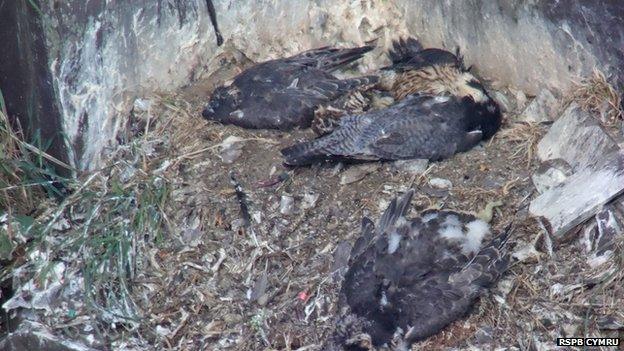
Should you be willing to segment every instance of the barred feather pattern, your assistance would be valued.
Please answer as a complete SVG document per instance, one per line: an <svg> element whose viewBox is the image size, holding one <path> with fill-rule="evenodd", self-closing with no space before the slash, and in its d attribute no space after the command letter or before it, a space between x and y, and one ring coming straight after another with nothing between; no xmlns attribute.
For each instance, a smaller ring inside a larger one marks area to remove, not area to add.
<svg viewBox="0 0 624 351"><path fill-rule="evenodd" d="M469 95L474 97L476 101L483 101L485 98L484 94L477 89L470 87L467 83L472 80L477 80L471 73L465 72L455 65L445 65L441 66L430 66L416 70L410 70L398 73L389 73L384 85L394 96L395 100L401 100L410 94L421 93L441 95L465 96Z"/></svg>

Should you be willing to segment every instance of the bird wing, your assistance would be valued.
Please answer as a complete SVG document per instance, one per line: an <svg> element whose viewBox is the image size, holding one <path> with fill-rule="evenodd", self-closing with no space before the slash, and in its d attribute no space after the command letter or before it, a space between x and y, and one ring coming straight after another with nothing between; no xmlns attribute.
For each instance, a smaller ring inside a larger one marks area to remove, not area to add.
<svg viewBox="0 0 624 351"><path fill-rule="evenodd" d="M426 109L419 109L403 116L402 111L394 111L394 115L381 119L377 119L375 125L369 128L370 132L363 135L363 139L368 138L366 150L382 159L425 158L435 160L449 157L454 154L456 150L457 138L460 132L456 120L462 117L454 115L451 111L443 112L433 111Z"/></svg>
<svg viewBox="0 0 624 351"><path fill-rule="evenodd" d="M405 56L402 60L395 63L391 66L384 68L387 69L392 69L399 72L410 70L418 70L426 67L448 65L455 66L463 70L462 61L454 54L446 50L435 48L429 48L414 52L410 52L411 56Z"/></svg>
<svg viewBox="0 0 624 351"><path fill-rule="evenodd" d="M380 240L390 237L393 233L410 224L404 219L415 191L410 190L403 197L393 199L379 221L376 228L369 219L364 219L362 223L362 234L353 246L350 267L345 276L343 291L350 307L356 314L365 315L376 313L380 309L370 308L379 304L378 292L384 278L384 272L378 269L378 257L387 251L387 247L379 247Z"/></svg>
<svg viewBox="0 0 624 351"><path fill-rule="evenodd" d="M402 38L398 40L393 40L393 45L391 50L389 50L388 54L393 64L397 64L408 61L411 59L421 51L424 49L422 45L416 38L410 37L406 39Z"/></svg>
<svg viewBox="0 0 624 351"><path fill-rule="evenodd" d="M461 137L460 132L464 111L454 99L428 96L412 96L389 108L372 111L358 115L349 115L341 118L339 127L329 134L311 141L298 144L282 150L287 163L293 165L305 165L319 160L335 158L365 160L420 158L437 159L452 156L456 150L456 145Z"/></svg>
<svg viewBox="0 0 624 351"><path fill-rule="evenodd" d="M336 48L327 46L306 51L290 57L285 61L290 62L294 62L308 66L313 67L329 72L335 70L359 59L366 53L374 49L374 46L370 45L365 45L365 46L350 48Z"/></svg>
<svg viewBox="0 0 624 351"><path fill-rule="evenodd" d="M399 289L390 296L392 300L402 312L397 323L406 333L404 338L409 344L435 334L448 324L465 315L474 301L474 297L448 283L448 276L440 274L431 277L407 288Z"/></svg>
<svg viewBox="0 0 624 351"><path fill-rule="evenodd" d="M413 326L405 335L405 339L411 343L437 333L443 327L466 314L477 297L498 280L508 267L509 259L506 246L511 230L509 225L505 231L480 250L463 268L456 271L450 269L448 273L434 276L427 280L421 282L415 287L411 287L400 290L392 298L397 300L397 304L405 311L400 324Z"/></svg>

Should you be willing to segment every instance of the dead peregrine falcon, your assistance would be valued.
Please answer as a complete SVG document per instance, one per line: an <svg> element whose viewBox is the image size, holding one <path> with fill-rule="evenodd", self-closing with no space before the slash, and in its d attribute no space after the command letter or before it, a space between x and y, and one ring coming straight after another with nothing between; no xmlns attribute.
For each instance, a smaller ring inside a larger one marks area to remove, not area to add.
<svg viewBox="0 0 624 351"><path fill-rule="evenodd" d="M333 100L361 85L375 84L379 79L373 76L341 80L329 73L357 60L374 47L369 45L360 47L344 49L325 47L304 52L291 57L264 62L251 67L234 78L232 84L216 88L202 114L204 118L227 124L232 124L247 128L260 128L288 130L296 127L309 128L316 107Z"/></svg>
<svg viewBox="0 0 624 351"><path fill-rule="evenodd" d="M420 43L415 38L401 39L393 42L393 48L388 54L393 64L382 69L380 86L393 93L395 99L399 100L413 93L446 94L457 96L462 96L468 82L475 81L481 84L479 80L470 73L470 68L466 68L458 48L455 54L440 48L430 48L424 49Z"/></svg>
<svg viewBox="0 0 624 351"><path fill-rule="evenodd" d="M502 118L498 105L492 99L481 102L487 94L478 82L469 82L470 94L462 97L423 95L412 95L397 104L385 109L377 110L358 115L351 115L341 118L338 127L331 133L311 141L298 144L281 150L283 156L287 165L302 166L325 160L353 160L368 161L422 158L437 160L448 158L457 153L467 151L482 140L490 138L500 127Z"/></svg>
<svg viewBox="0 0 624 351"><path fill-rule="evenodd" d="M364 96L364 98L347 100L344 98L331 102L326 106L321 106L315 113L312 125L317 135L323 135L329 133L338 125L338 121L342 116L359 113L372 109L390 106L391 102L403 100L406 96L416 93L424 93L438 95L464 96L467 90L471 89L467 84L471 82L476 82L482 86L481 82L469 72L471 68L466 68L458 48L455 54L445 50L436 48L424 48L415 38L393 40L393 48L387 53L393 64L380 70L380 82L372 88L364 87L344 96L348 97L355 96L355 97ZM379 99L380 91L390 92L392 98ZM372 99L377 98L377 103ZM364 92L362 88L367 88Z"/></svg>
<svg viewBox="0 0 624 351"><path fill-rule="evenodd" d="M339 297L336 325L323 350L373 350L381 347L393 350L408 350L412 343L426 338L437 333L450 323L466 315L476 299L498 280L508 267L509 258L506 247L510 228L484 246L483 241L491 232L487 223L471 215L451 211L431 210L423 212L420 217L409 219L405 218L413 193L412 189L401 198L393 200L382 216L376 228L368 218L363 218L362 233L354 245Z"/></svg>

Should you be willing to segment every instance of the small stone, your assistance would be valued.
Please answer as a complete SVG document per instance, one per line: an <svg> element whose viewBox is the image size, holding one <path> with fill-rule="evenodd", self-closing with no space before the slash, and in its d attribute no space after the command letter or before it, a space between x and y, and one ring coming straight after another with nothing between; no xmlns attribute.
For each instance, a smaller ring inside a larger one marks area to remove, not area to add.
<svg viewBox="0 0 624 351"><path fill-rule="evenodd" d="M310 209L315 207L317 203L319 198L319 194L311 193L305 193L303 197L303 200L301 206L304 209Z"/></svg>
<svg viewBox="0 0 624 351"><path fill-rule="evenodd" d="M134 102L133 107L135 111L147 112L151 107L153 103L153 101L149 99L137 98Z"/></svg>
<svg viewBox="0 0 624 351"><path fill-rule="evenodd" d="M362 164L364 165L353 166L349 168L341 175L340 184L345 185L353 183L361 180L371 173L375 171L379 168L379 164Z"/></svg>
<svg viewBox="0 0 624 351"><path fill-rule="evenodd" d="M268 301L269 295L265 293L266 294L261 295L257 300L258 305L263 306L265 306Z"/></svg>
<svg viewBox="0 0 624 351"><path fill-rule="evenodd" d="M220 151L219 156L223 162L223 163L230 164L232 163L242 155L242 150L244 146L244 142L241 138L234 136L228 136L224 141L218 144Z"/></svg>
<svg viewBox="0 0 624 351"><path fill-rule="evenodd" d="M522 109L525 105L526 107L527 99L527 98L524 92L520 90L511 90L512 94L513 93L516 100L516 106L518 110Z"/></svg>
<svg viewBox="0 0 624 351"><path fill-rule="evenodd" d="M262 221L262 212L258 211L257 211L252 214L252 219L258 224L260 224Z"/></svg>
<svg viewBox="0 0 624 351"><path fill-rule="evenodd" d="M551 121L556 117L556 113L558 109L558 101L550 91L546 89L543 89L518 117L518 120L525 122L543 123Z"/></svg>
<svg viewBox="0 0 624 351"><path fill-rule="evenodd" d="M532 176L532 180L539 193L542 193L564 182L572 173L571 167L564 159L554 159L543 162Z"/></svg>
<svg viewBox="0 0 624 351"><path fill-rule="evenodd" d="M475 334L474 339L475 337L475 341L479 344L490 344L495 340L492 336L493 332L493 328L490 326L482 326Z"/></svg>
<svg viewBox="0 0 624 351"><path fill-rule="evenodd" d="M192 247L197 247L201 242L200 238L201 239L203 232L200 230L196 228L187 228L183 230L182 235L182 240L187 244Z"/></svg>
<svg viewBox="0 0 624 351"><path fill-rule="evenodd" d="M259 302L263 295L265 295L268 284L268 277L265 271L258 278L255 283L252 289L248 290L248 299L251 301L255 301ZM266 303L266 298L265 301Z"/></svg>
<svg viewBox="0 0 624 351"><path fill-rule="evenodd" d="M161 335L159 336L165 337L171 333L171 331L169 328L161 326L162 325L157 325L156 328L156 334Z"/></svg>
<svg viewBox="0 0 624 351"><path fill-rule="evenodd" d="M579 335L578 332L578 325L568 323L564 323L562 327L564 337L574 337Z"/></svg>
<svg viewBox="0 0 624 351"><path fill-rule="evenodd" d="M294 213L294 199L292 196L288 195L282 195L280 201L280 203L279 210L282 215L290 215Z"/></svg>
<svg viewBox="0 0 624 351"><path fill-rule="evenodd" d="M448 189L452 188L453 185L451 181L447 179L439 178L433 178L429 180L429 185L434 188L439 189Z"/></svg>
<svg viewBox="0 0 624 351"><path fill-rule="evenodd" d="M564 288L564 286L560 283L554 283L556 284L552 284L549 291L551 297L553 296L557 296L563 294Z"/></svg>
<svg viewBox="0 0 624 351"><path fill-rule="evenodd" d="M417 175L421 174L425 172L429 163L428 159L414 159L410 160L398 160L393 163L394 167L400 171L403 171L412 174Z"/></svg>
<svg viewBox="0 0 624 351"><path fill-rule="evenodd" d="M495 101L500 107L501 108L501 112L507 112L512 110L511 102L509 100L506 95L499 91L494 91L492 95L492 97Z"/></svg>
<svg viewBox="0 0 624 351"><path fill-rule="evenodd" d="M517 249L512 253L512 257L519 262L530 261L534 262L538 260L541 254L536 248L534 243L526 243L523 245L519 245L518 249Z"/></svg>

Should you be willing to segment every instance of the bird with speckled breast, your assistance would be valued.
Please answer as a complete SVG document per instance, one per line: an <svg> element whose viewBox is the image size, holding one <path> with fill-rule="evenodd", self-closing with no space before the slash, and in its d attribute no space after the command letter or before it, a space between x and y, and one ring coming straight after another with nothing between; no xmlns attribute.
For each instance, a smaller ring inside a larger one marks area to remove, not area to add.
<svg viewBox="0 0 624 351"><path fill-rule="evenodd" d="M387 53L393 65L382 68L377 75L380 77L379 83L366 90L362 89L354 90L341 98L319 107L315 112L315 116L312 123L313 130L319 135L329 134L339 123L339 119L345 115L354 114L390 106L393 102L397 102L412 94L418 93L427 94L461 96L472 88L469 84L475 83L483 87L482 83L465 67L463 58L457 49L455 54L443 49L435 48L424 48L414 37L393 41L392 49Z"/></svg>
<svg viewBox="0 0 624 351"><path fill-rule="evenodd" d="M229 85L217 87L212 94L209 102L201 114L205 119L252 129L273 129L288 130L296 127L305 128L309 127L315 110L319 105L328 103L361 86L378 83L378 77L373 76L345 79L337 79L332 72L360 59L363 55L373 49L373 46L367 45L362 47L348 48L339 48L325 47L309 50L290 57L259 63L237 75Z"/></svg>
<svg viewBox="0 0 624 351"><path fill-rule="evenodd" d="M411 94L417 93L461 95L464 90L470 88L466 85L470 82L482 83L470 72L470 67L466 69L463 57L457 48L455 54L441 48L423 48L419 41L411 37L407 39L400 39L393 42L393 47L388 53L393 65L382 68L379 86L383 89L390 91L396 100L400 100Z"/></svg>
<svg viewBox="0 0 624 351"><path fill-rule="evenodd" d="M418 217L410 219L406 217L414 191L410 190L403 197L393 199L376 226L367 217L362 220L361 235L354 244L339 295L338 308L334 331L326 341L323 350L331 351L346 350L354 351L375 350L408 350L411 344L435 334L454 321L465 316L478 298L497 282L509 266L507 243L511 229L511 224L498 236L492 234L489 224L471 214L445 210L426 210Z"/></svg>

